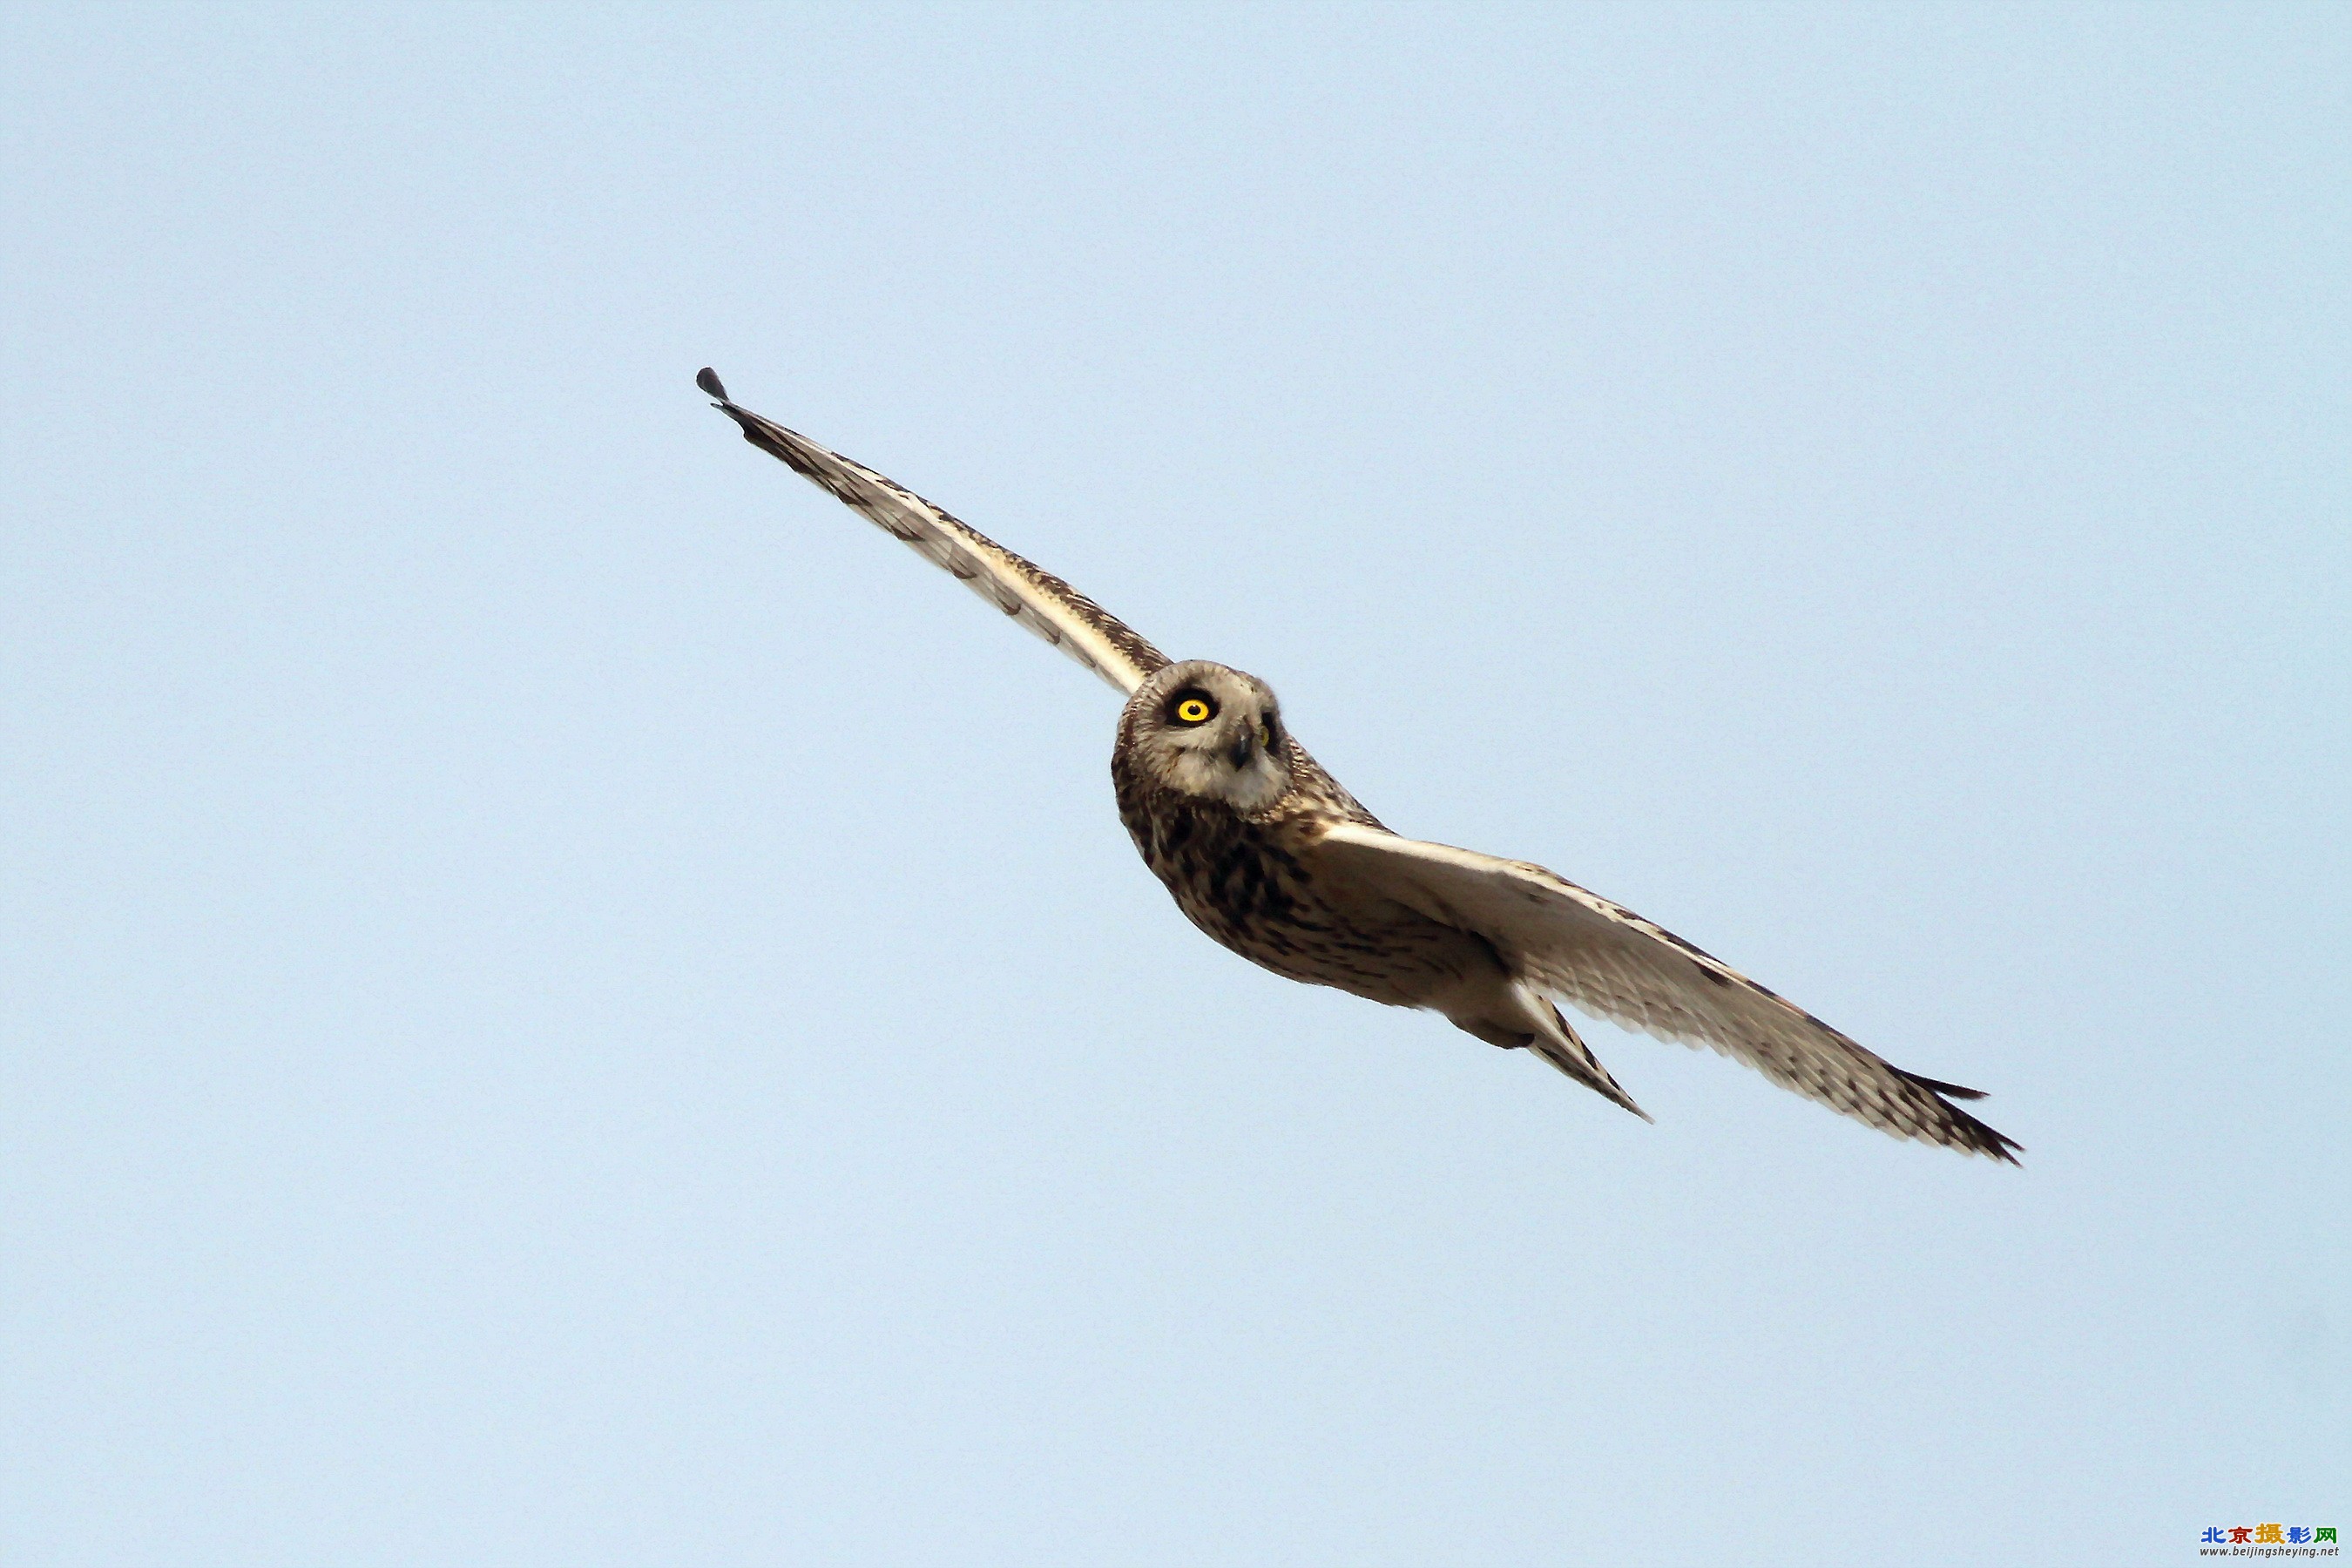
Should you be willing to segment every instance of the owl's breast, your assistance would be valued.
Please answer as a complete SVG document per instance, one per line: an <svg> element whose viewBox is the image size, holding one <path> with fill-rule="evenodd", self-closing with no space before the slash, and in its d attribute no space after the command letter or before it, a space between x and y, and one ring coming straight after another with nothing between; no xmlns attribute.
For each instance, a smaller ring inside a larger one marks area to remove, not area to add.
<svg viewBox="0 0 2352 1568"><path fill-rule="evenodd" d="M1300 852L1320 830L1314 816L1253 819L1172 791L1129 787L1123 779L1118 795L1122 820L1145 861L1191 921L1222 945L1270 971L1304 983L1329 985L1389 1005L1420 1005L1469 976L1495 967L1494 952L1480 941L1386 900L1364 898L1324 884Z"/></svg>

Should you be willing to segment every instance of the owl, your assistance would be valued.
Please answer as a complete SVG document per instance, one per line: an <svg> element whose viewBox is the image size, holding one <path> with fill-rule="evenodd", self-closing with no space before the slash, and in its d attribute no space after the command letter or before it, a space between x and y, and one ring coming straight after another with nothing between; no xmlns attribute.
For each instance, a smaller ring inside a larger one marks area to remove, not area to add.
<svg viewBox="0 0 2352 1568"><path fill-rule="evenodd" d="M1659 1038L1712 1049L1748 1064L1776 1083L1884 1131L2013 1163L2021 1146L1958 1106L1983 1094L1895 1068L1825 1023L1659 926L1534 864L1405 837L1391 831L1318 763L1290 731L1273 690L1260 679L1212 660L1172 661L1083 594L888 479L734 404L709 368L696 380L744 437L956 577L1009 617L1109 682L1122 696L1110 770L1119 816L1143 858L1192 922L1217 942L1275 973L1391 1005L1429 1010L1492 1047L1528 1051L1633 1114L1650 1120L1563 1016L1557 1003Z"/></svg>

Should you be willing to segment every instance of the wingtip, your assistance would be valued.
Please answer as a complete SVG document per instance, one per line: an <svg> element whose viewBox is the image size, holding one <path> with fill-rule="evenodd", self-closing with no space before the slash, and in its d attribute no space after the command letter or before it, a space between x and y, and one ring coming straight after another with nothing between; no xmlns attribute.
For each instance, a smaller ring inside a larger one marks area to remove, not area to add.
<svg viewBox="0 0 2352 1568"><path fill-rule="evenodd" d="M699 370L696 377L696 384L698 389L723 404L730 401L722 382L711 367L706 366Z"/></svg>
<svg viewBox="0 0 2352 1568"><path fill-rule="evenodd" d="M1985 1091L1937 1080L1899 1068L1892 1068L1899 1078L1927 1092L1949 1118L1937 1140L1969 1154L1981 1154L1996 1162L2017 1166L2022 1164L2016 1156L2023 1152L2023 1146L1953 1103L1955 1100L1975 1101L1988 1098Z"/></svg>
<svg viewBox="0 0 2352 1568"><path fill-rule="evenodd" d="M1948 1099L1979 1100L1988 1098L1986 1091L1937 1080L1895 1067L1894 1071L1904 1079Z"/></svg>
<svg viewBox="0 0 2352 1568"><path fill-rule="evenodd" d="M1945 1142L1967 1153L1983 1155L1993 1161L2022 1168L2019 1157L2025 1150L2021 1143L1973 1116L1946 1102L1945 1108L1950 1114L1952 1124Z"/></svg>

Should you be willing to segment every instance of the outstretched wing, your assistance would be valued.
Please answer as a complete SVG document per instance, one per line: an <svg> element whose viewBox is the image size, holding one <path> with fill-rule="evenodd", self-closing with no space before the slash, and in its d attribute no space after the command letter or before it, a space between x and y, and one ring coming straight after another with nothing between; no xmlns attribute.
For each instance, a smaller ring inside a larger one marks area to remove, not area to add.
<svg viewBox="0 0 2352 1568"><path fill-rule="evenodd" d="M1104 679L1126 695L1170 661L1123 623L1062 580L1002 546L890 479L732 403L714 371L705 367L696 382L740 428L746 440L770 453L965 584L1007 616Z"/></svg>
<svg viewBox="0 0 2352 1568"><path fill-rule="evenodd" d="M1907 1073L1665 930L1535 865L1398 837L1376 826L1339 821L1309 852L1329 873L1492 943L1507 964L1581 1010L1666 1040L1706 1046L1742 1060L1781 1085L1896 1136L1921 1140L2013 1163L2020 1145L1950 1103L1951 1098L1976 1100L1982 1093Z"/></svg>

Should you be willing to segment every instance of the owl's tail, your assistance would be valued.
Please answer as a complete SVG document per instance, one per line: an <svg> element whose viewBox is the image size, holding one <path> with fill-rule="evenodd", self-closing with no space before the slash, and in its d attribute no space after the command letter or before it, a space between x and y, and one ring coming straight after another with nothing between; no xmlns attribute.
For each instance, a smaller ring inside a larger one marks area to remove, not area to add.
<svg viewBox="0 0 2352 1568"><path fill-rule="evenodd" d="M1647 1121L1654 1121L1617 1082L1556 1007L1547 998L1530 997L1530 1011L1548 1016L1552 1030L1538 1032L1527 1047L1566 1075Z"/></svg>

